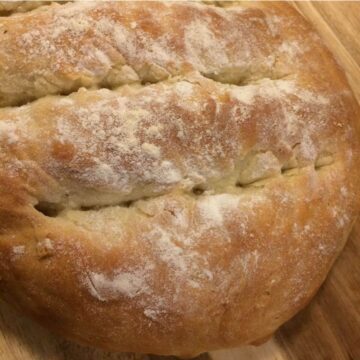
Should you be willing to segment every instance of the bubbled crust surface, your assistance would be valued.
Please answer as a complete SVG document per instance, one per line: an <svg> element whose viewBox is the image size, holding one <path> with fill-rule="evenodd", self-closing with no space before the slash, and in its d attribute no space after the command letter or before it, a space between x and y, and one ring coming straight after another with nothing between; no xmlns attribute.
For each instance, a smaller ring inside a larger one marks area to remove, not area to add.
<svg viewBox="0 0 360 360"><path fill-rule="evenodd" d="M304 306L317 290L343 246L358 211L359 148L357 124L360 112L341 70L315 33L294 10L282 3L242 3L226 8L205 4L109 2L54 5L0 19L0 284L1 296L48 327L73 340L112 350L184 355L257 341L267 336Z"/></svg>

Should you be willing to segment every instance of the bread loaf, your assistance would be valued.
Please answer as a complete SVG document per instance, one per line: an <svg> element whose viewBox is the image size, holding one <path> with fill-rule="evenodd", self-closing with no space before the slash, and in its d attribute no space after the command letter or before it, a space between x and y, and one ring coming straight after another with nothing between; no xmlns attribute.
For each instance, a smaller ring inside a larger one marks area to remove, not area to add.
<svg viewBox="0 0 360 360"><path fill-rule="evenodd" d="M35 9L44 5L48 5L51 4L51 1L16 1L10 0L12 1L0 1L0 16L4 16L13 14L18 13L26 12Z"/></svg>
<svg viewBox="0 0 360 360"><path fill-rule="evenodd" d="M359 109L342 71L313 29L286 3L233 3L225 8L215 3L145 2L78 2L42 6L29 12L0 17L0 296L45 326L76 342L112 350L185 356L219 348L255 343L271 334L308 303L321 284L345 243L359 210Z"/></svg>

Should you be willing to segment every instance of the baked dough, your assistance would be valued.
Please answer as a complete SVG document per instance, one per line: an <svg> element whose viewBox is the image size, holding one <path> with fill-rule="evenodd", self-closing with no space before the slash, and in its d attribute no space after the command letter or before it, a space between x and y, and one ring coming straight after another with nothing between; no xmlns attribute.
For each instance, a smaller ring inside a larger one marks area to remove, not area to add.
<svg viewBox="0 0 360 360"><path fill-rule="evenodd" d="M17 1L9 0L7 1L0 1L0 14L1 16L8 15L30 11L39 7L42 7L43 5L47 5L51 4L51 1Z"/></svg>
<svg viewBox="0 0 360 360"><path fill-rule="evenodd" d="M340 68L318 36L294 9L284 3L240 3L224 8L215 3L103 2L79 2L51 5L27 12L0 18L0 242L0 292L2 298L47 327L74 341L111 350L161 354L188 355L215 349L257 342L268 336L309 302L344 245L359 210L359 108Z"/></svg>

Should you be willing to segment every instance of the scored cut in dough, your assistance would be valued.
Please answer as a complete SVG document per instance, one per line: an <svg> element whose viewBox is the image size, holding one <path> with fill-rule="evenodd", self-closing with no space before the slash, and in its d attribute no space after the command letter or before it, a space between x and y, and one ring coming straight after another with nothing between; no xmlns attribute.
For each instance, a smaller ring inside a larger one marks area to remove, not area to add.
<svg viewBox="0 0 360 360"><path fill-rule="evenodd" d="M239 3L225 8L216 3L104 2L79 2L43 6L21 14L15 8L6 10L14 14L0 18L0 296L50 329L78 342L117 351L183 355L256 342L269 335L307 304L323 281L345 242L359 210L359 108L338 64L303 18L285 3Z"/></svg>

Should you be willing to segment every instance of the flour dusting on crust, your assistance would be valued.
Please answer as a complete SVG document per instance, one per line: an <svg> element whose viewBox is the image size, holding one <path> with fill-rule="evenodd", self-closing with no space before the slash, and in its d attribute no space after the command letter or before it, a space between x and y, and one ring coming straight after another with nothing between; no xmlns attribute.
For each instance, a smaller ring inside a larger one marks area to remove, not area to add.
<svg viewBox="0 0 360 360"><path fill-rule="evenodd" d="M113 299L117 299L122 296L133 298L142 294L149 292L149 289L145 277L145 269L142 270L129 272L121 272L112 276L107 276L101 273L91 272L87 274L86 282L92 295L101 301L108 301Z"/></svg>

